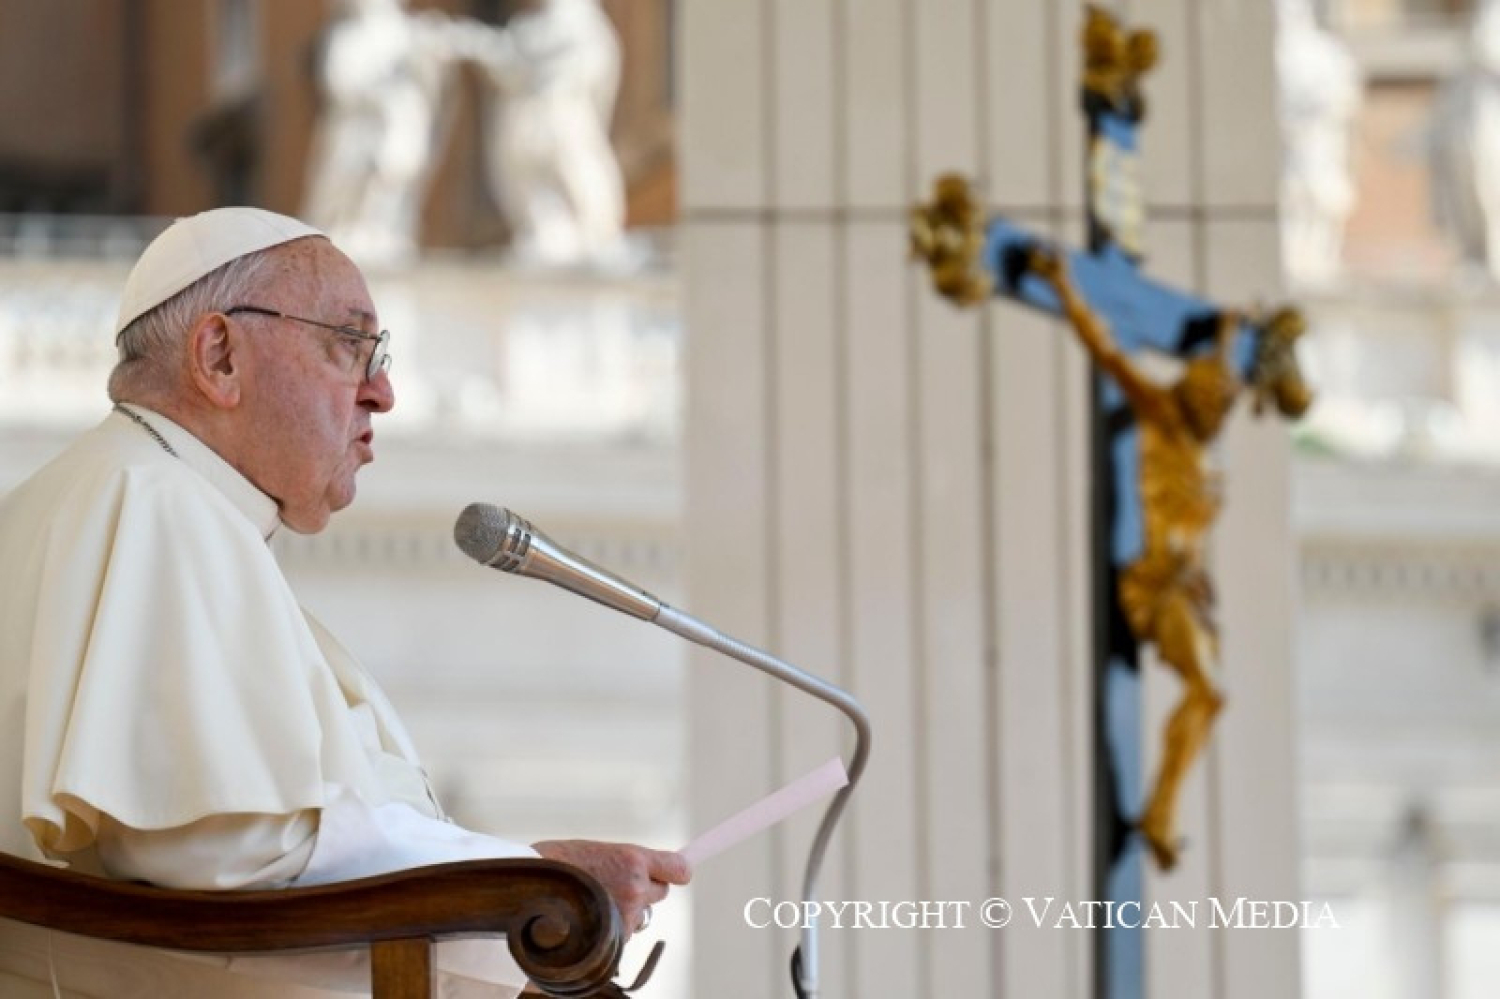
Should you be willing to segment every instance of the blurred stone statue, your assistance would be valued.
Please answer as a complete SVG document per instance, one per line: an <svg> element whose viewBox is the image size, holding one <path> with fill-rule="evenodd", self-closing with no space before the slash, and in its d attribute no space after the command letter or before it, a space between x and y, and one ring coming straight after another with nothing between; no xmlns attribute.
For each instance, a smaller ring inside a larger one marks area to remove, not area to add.
<svg viewBox="0 0 1500 999"><path fill-rule="evenodd" d="M1432 203L1436 222L1456 243L1464 259L1485 268L1492 277L1500 278L1500 0L1482 0L1471 27L1466 66L1445 83L1435 103L1431 137L1431 169Z"/></svg>
<svg viewBox="0 0 1500 999"><path fill-rule="evenodd" d="M1327 283L1339 274L1345 223L1355 203L1355 191L1350 175L1349 154L1351 126L1362 102L1362 76L1354 60L1338 37L1318 25L1310 0L1278 0L1278 33L1275 53L1280 86L1280 105L1284 145L1284 157L1281 189L1283 257L1287 272L1294 282L1310 284Z"/></svg>
<svg viewBox="0 0 1500 999"><path fill-rule="evenodd" d="M552 266L618 264L627 254L624 240L625 192L623 179L608 133L620 77L620 48L614 29L596 0L535 0L489 41L479 58L490 88L486 120L486 146L490 185L513 232L513 251L518 261Z"/></svg>
<svg viewBox="0 0 1500 999"><path fill-rule="evenodd" d="M316 75L322 103L314 139L302 216L362 264L372 266L401 264L416 253L419 218L435 151L441 147L444 90L460 55L460 20L433 13L409 14L398 0L337 0L334 19L327 29Z"/></svg>
<svg viewBox="0 0 1500 999"><path fill-rule="evenodd" d="M624 236L625 187L608 134L620 77L620 48L614 29L596 0L534 0L500 29L470 18L405 11L401 0L337 0L317 70L322 105L315 137L303 215L365 266L399 265L416 255L421 209L434 163L453 117L447 90L460 64L476 64L488 86L484 116L488 182L512 230L512 250L517 261L552 266L592 265L619 266L631 259Z"/></svg>

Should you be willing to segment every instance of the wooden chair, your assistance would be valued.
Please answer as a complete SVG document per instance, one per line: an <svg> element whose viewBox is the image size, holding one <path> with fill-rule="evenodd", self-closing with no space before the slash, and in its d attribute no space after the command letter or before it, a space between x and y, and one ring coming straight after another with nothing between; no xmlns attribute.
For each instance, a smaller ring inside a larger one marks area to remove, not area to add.
<svg viewBox="0 0 1500 999"><path fill-rule="evenodd" d="M578 869L552 861L529 859L472 861L431 866L318 887L238 892L181 891L100 879L0 854L0 917L75 934L165 949L219 953L262 953L370 945L373 999L432 999L434 970L432 944L443 937L505 934L511 953L536 988L554 997L623 997L624 990L612 983L624 939L617 910L599 883Z"/></svg>

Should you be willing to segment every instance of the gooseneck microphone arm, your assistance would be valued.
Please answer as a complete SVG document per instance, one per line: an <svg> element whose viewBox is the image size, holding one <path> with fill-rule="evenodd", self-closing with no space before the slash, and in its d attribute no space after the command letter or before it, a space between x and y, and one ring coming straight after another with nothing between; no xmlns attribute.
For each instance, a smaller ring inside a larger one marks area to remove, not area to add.
<svg viewBox="0 0 1500 999"><path fill-rule="evenodd" d="M854 727L856 739L854 752L846 767L849 783L838 791L825 812L810 849L803 882L803 901L817 902L817 885L825 853L835 827L868 760L872 732L869 720L862 706L849 693L762 650L733 638L666 604L662 604L654 623L682 637L754 667L836 708L846 716ZM818 972L817 919L807 919L801 935L801 945L793 960L792 973L797 995L803 999L815 999L819 993ZM805 906L803 912L817 912L810 906Z"/></svg>
<svg viewBox="0 0 1500 999"><path fill-rule="evenodd" d="M825 812L810 849L803 885L803 901L815 902L822 862L835 827L868 761L872 732L868 716L857 700L845 691L766 652L727 635L561 547L513 512L478 502L464 509L454 526L457 547L482 564L508 572L544 580L622 612L657 625L688 640L756 668L840 710L855 727L855 749L847 765L848 784L839 790ZM818 971L817 920L808 919L792 963L793 986L800 999L816 999L819 992ZM808 905L804 912L817 911Z"/></svg>

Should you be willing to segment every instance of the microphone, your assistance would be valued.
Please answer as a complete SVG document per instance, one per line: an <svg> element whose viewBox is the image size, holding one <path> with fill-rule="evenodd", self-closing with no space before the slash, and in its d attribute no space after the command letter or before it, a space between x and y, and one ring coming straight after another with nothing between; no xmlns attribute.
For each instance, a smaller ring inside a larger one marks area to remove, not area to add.
<svg viewBox="0 0 1500 999"><path fill-rule="evenodd" d="M472 503L463 510L454 524L454 538L458 548L481 564L510 573L542 579L601 604L659 626L693 642L748 664L840 710L853 723L856 739L854 752L846 767L849 783L838 791L826 811L811 846L803 883L804 901L817 901L817 881L824 855L835 826L867 763L872 733L868 716L857 700L847 692L760 649L740 641L663 602L642 589L564 549L515 513L491 504ZM792 960L793 987L799 999L816 999L819 992L816 918L805 921L799 947Z"/></svg>
<svg viewBox="0 0 1500 999"><path fill-rule="evenodd" d="M663 604L654 596L558 545L523 518L508 510L484 503L472 503L461 512L454 525L454 542L467 555L484 565L504 571L547 581L606 606L646 621L655 621Z"/></svg>

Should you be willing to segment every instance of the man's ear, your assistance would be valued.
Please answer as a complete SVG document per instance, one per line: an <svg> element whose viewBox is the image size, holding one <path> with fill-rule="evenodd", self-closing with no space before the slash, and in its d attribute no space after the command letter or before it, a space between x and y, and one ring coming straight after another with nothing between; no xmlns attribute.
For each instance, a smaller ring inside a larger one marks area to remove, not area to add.
<svg viewBox="0 0 1500 999"><path fill-rule="evenodd" d="M186 359L189 375L195 387L211 405L221 408L233 408L240 401L243 360L243 340L224 313L212 312L201 316L188 331Z"/></svg>

